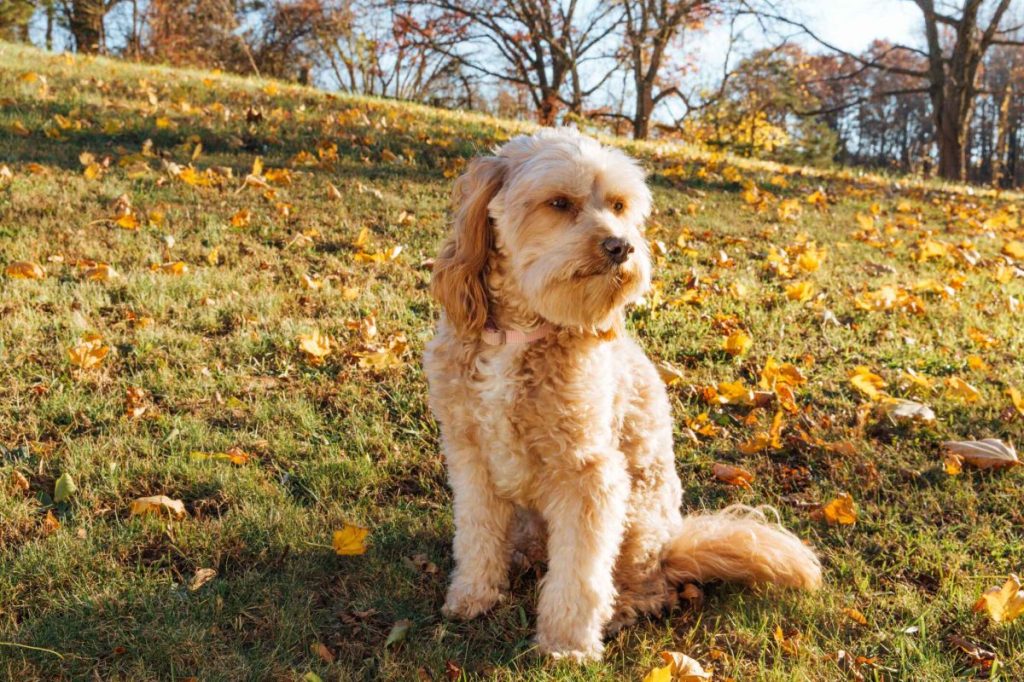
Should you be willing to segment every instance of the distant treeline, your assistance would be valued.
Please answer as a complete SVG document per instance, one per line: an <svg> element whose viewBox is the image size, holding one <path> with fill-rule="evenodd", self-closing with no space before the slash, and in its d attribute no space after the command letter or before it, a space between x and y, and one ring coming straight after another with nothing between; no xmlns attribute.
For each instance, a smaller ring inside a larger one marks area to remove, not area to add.
<svg viewBox="0 0 1024 682"><path fill-rule="evenodd" d="M862 165L1014 187L1024 184L1024 52L1020 38L1024 20L1019 0L912 0L921 14L921 38L908 46L878 40L862 53L847 52L820 37L800 19L785 0L0 0L0 37L37 43L50 49L113 54L124 58L272 76L342 91L403 99L512 117L530 117L542 123L570 122L640 138L675 137L717 148L784 161ZM692 47L713 40L724 54L721 65L702 64Z"/></svg>

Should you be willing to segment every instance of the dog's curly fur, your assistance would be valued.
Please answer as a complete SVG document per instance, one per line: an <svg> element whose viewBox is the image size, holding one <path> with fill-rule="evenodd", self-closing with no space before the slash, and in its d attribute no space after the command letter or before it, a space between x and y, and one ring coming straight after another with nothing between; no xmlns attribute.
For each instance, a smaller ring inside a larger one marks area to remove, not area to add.
<svg viewBox="0 0 1024 682"><path fill-rule="evenodd" d="M494 607L507 588L510 557L517 546L544 543L549 563L538 604L537 643L546 654L583 660L600 658L604 633L672 604L681 581L718 579L769 583L813 589L821 583L819 559L798 538L756 510L735 506L715 514L681 516L681 483L675 470L669 402L656 369L637 344L624 333L623 309L646 291L650 281L650 258L642 227L652 205L642 168L624 154L570 129L547 129L506 142L495 156L475 159L454 187L454 227L434 266L433 291L445 311L423 360L430 385L430 405L439 422L454 500L456 566L443 610L450 617L472 618ZM527 332L547 323L554 331L532 344L490 346L480 339L486 323ZM635 249L623 263L616 263L601 245L610 236L625 240Z"/></svg>

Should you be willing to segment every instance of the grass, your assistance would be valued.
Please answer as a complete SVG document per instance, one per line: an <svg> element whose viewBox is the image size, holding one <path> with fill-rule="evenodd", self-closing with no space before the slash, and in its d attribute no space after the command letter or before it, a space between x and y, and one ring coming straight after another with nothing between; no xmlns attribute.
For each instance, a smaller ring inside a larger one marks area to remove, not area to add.
<svg viewBox="0 0 1024 682"><path fill-rule="evenodd" d="M538 659L530 645L539 566L514 575L514 596L492 614L470 623L448 623L438 615L452 558L450 500L418 358L438 310L427 295L428 260L445 229L448 190L464 161L529 126L398 103L335 96L282 84L43 53L0 43L0 267L27 260L47 268L45 279L0 278L0 675L13 680L88 679L373 679L641 679L663 649L681 650L713 669L717 680L927 680L1024 678L1024 625L993 623L970 608L981 592L1023 567L1022 469L944 473L940 442L989 436L1020 443L1024 421L1005 391L1024 387L1021 274L998 255L1006 242L1022 238L1019 197L869 175L784 167L658 144L626 144L651 170L657 206L649 234L666 245L657 267L658 292L630 314L630 326L653 357L680 372L670 389L678 426L676 452L687 507L716 509L733 502L771 505L823 554L828 586L813 596L705 585L705 601L644 622L609 640L605 662L581 668ZM809 380L795 392L800 414L787 414L780 446L743 455L738 446L769 426L775 409L707 404L704 387L738 379L753 387L767 358L797 363ZM933 424L899 424L873 410L846 377L859 364L886 378L891 396L915 397L936 410ZM925 310L865 311L856 299L889 283L911 287L929 279L951 289L918 295ZM361 556L335 556L330 534L348 521L371 528L369 551ZM160 493L185 502L183 520L129 515L131 500ZM94 332L112 352L91 370L72 366L66 350ZM856 525L831 525L814 510L846 491L859 507ZM333 350L320 365L305 360L296 339L315 330L332 338ZM749 489L725 485L710 473L716 461L741 466L757 476ZM997 653L998 665L986 672L949 641L955 635ZM721 350L724 330L738 326L754 339L750 352L735 358ZM912 393L899 378L907 367L937 381L934 389ZM257 156L269 170L270 187L241 187ZM979 399L968 403L943 385L956 376L978 388ZM192 456L234 447L251 456L244 464ZM795 262L808 240L826 253L819 269ZM77 493L55 505L54 483L65 472L77 483ZM115 226L120 196L128 196L138 229ZM102 282L86 278L93 261L109 263L121 276ZM789 247L790 280L771 270L772 251ZM784 295L792 281L812 283L813 297L802 304ZM686 424L704 412L717 432L691 438ZM218 576L195 591L188 585L199 568L215 568ZM384 644L395 622L412 623L404 641ZM192 163L207 186L189 184L176 172ZM180 276L151 269L178 260L189 268ZM776 627L800 642L791 652L775 640ZM391 345L377 370L364 355ZM940 243L933 258L920 246L924 238ZM863 626L843 610L862 612Z"/></svg>

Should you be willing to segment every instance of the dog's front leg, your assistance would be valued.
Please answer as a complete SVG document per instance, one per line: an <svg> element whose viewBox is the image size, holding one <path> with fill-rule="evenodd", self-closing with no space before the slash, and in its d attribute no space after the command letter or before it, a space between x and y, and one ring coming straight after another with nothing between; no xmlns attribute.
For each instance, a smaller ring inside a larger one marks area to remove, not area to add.
<svg viewBox="0 0 1024 682"><path fill-rule="evenodd" d="M449 481L453 491L455 532L453 550L456 565L442 611L448 617L467 619L473 618L491 609L501 598L508 584L509 556L508 534L513 513L513 505L498 495L483 457L475 443L465 440L461 442L445 442L445 453L448 464Z"/></svg>
<svg viewBox="0 0 1024 682"><path fill-rule="evenodd" d="M572 465L560 467L546 476L538 499L549 530L548 548L549 564L539 598L537 644L543 652L559 658L566 657L581 661L600 659L603 650L602 631L612 615L616 594L613 578L613 570L622 540L629 488L624 459L620 452L591 452L576 458Z"/></svg>

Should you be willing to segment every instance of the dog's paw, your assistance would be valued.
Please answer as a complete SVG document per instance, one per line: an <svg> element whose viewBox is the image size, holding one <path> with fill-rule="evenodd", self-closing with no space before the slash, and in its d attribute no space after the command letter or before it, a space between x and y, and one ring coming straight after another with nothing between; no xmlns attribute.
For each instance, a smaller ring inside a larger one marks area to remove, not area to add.
<svg viewBox="0 0 1024 682"><path fill-rule="evenodd" d="M476 617L490 610L504 599L504 595L500 589L492 586L484 586L465 583L453 583L449 588L445 602L442 608L442 614L448 618L463 620L468 620Z"/></svg>
<svg viewBox="0 0 1024 682"><path fill-rule="evenodd" d="M603 655L603 645L600 640L589 642L552 642L541 636L537 637L536 643L540 652L555 660L565 660L580 663L600 661Z"/></svg>

